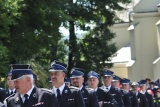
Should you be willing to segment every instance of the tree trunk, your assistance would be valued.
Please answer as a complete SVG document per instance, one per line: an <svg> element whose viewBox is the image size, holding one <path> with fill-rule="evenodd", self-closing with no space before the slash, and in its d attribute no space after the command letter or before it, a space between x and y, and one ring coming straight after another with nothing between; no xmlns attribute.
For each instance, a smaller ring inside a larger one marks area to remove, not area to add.
<svg viewBox="0 0 160 107"><path fill-rule="evenodd" d="M75 58L76 48L76 44L77 46L75 31L74 25L74 21L69 21L69 27L70 25L69 30L69 52L68 65L68 71L69 73L72 68L73 66L74 68L74 58L75 60L74 56Z"/></svg>

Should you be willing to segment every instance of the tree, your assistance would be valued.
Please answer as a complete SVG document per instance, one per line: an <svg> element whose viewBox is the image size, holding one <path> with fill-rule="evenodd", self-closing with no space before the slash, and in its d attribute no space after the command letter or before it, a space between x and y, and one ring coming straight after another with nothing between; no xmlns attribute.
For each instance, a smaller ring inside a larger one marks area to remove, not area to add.
<svg viewBox="0 0 160 107"><path fill-rule="evenodd" d="M78 62L82 61L80 60L81 56L79 52L80 51L79 47L80 48L77 43L77 40L75 32L75 28L80 28L78 29L84 30L89 29L89 25L95 25L97 30L98 29L101 30L98 34L97 32L99 31L92 31L92 33L91 34L95 36L95 38L92 37L92 38L93 39L97 39L96 36L99 37L99 35L101 35L100 39L101 38L105 38L102 40L105 41L106 47L102 48L102 49L106 48L105 50L113 53L108 54L104 55L107 57L101 61L99 61L103 63L101 64L104 65L104 60L108 61L109 57L115 52L115 49L112 50L114 51L106 50L107 49L111 49L111 47L115 48L115 45L114 47L112 43L111 46L110 46L107 40L111 40L114 36L113 35L109 30L108 27L112 25L116 20L115 10L121 10L125 9L119 4L122 3L128 3L131 1L129 0L76 0L70 1L72 0L66 0L67 3L64 3L64 5L62 9L64 9L65 14L68 15L67 23L69 30L70 35L69 36L69 55L68 66L69 64L68 70L70 71L72 67L78 65L77 61ZM85 54L89 54L86 58L93 58L89 56L92 56L90 53L85 53L84 51ZM96 62L92 60L93 61L89 64L92 65ZM111 38L106 40L105 40L106 38L103 36L107 36L107 38ZM105 35L106 33L104 32L108 32L110 34L106 35ZM91 45L87 45L84 47L89 46ZM88 47L89 50L91 48L89 47ZM90 59L86 59L87 61ZM90 40L86 41L89 42ZM96 41L97 40L92 40L94 41ZM90 38L87 39L91 39L91 37ZM84 50L88 49L87 48L85 49ZM105 33L103 34L100 33ZM86 42L85 40L84 43Z"/></svg>
<svg viewBox="0 0 160 107"><path fill-rule="evenodd" d="M56 56L57 50L58 41L62 38L61 34L59 32L59 27L61 23L61 19L59 16L58 7L57 9L58 1L57 4L54 1L50 0L46 1L44 0L38 1L40 0L15 0L9 1L11 0L6 0L3 5L4 9L4 14L6 14L6 19L4 20L8 19L10 23L8 25L4 24L3 29L7 29L4 27L6 26L8 30L8 33L6 37L0 37L3 44L5 46L8 48L10 57L10 63L16 63L20 61L27 60L33 57L34 56L39 61L37 57L42 50L46 49L44 50L50 51L51 55L50 58L53 58L53 56Z"/></svg>
<svg viewBox="0 0 160 107"><path fill-rule="evenodd" d="M1 65L3 72L2 76L4 77L9 70L10 68L9 64L19 63L32 59L33 59L41 65L41 67L48 65L53 59L57 59L58 58L57 53L60 53L59 42L60 39L61 41L62 36L59 32L59 26L60 28L62 18L60 17L60 13L58 9L58 8L60 4L58 0L26 0L0 0L0 22L0 47L1 51L0 52L3 56L1 57L1 62L4 66Z"/></svg>

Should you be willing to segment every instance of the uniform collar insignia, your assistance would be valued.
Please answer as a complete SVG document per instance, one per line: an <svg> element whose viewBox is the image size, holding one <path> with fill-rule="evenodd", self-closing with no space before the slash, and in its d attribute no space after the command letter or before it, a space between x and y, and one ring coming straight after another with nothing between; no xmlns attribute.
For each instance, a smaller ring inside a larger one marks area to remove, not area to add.
<svg viewBox="0 0 160 107"><path fill-rule="evenodd" d="M33 93L32 97L33 95L33 98L37 99L38 98L37 95L38 97L37 93Z"/></svg>
<svg viewBox="0 0 160 107"><path fill-rule="evenodd" d="M18 103L20 99L21 98L17 97L16 96L15 103Z"/></svg>
<svg viewBox="0 0 160 107"><path fill-rule="evenodd" d="M68 92L68 90L64 90L64 93L67 94Z"/></svg>

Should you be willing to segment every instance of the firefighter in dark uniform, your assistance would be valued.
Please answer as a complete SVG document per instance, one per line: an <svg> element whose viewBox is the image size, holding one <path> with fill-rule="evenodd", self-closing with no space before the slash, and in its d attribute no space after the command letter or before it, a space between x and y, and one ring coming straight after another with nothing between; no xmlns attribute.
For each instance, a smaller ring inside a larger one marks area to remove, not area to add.
<svg viewBox="0 0 160 107"><path fill-rule="evenodd" d="M129 86L130 80L125 78L124 77L121 81L122 86L121 91L122 96L125 107L133 107L131 105L131 101L128 90L125 89L126 86Z"/></svg>
<svg viewBox="0 0 160 107"><path fill-rule="evenodd" d="M96 94L93 89L89 88L85 88L83 85L84 81L84 76L83 78L84 74L81 69L77 68L75 69L74 67L71 71L71 78L70 76L71 80L71 85L72 85L80 89L83 97L83 99L85 103L85 107L99 107L98 99L97 98Z"/></svg>
<svg viewBox="0 0 160 107"><path fill-rule="evenodd" d="M17 66L15 70L14 68L12 71L12 79L14 82L17 93L13 94L5 99L4 103L6 106L7 107L31 107L35 106L46 107L59 107L58 102L55 96L55 94L50 91L46 89L37 88L33 83L33 74L32 69L27 69L31 66L30 65L26 65L27 68L22 68L25 66L21 65L15 65Z"/></svg>
<svg viewBox="0 0 160 107"><path fill-rule="evenodd" d="M0 101L2 104L5 98L5 90L4 89L0 87Z"/></svg>
<svg viewBox="0 0 160 107"><path fill-rule="evenodd" d="M116 101L107 91L102 89L103 88L98 87L99 81L99 74L94 71L90 71L87 75L87 77L88 87L94 89L94 91L95 91L98 98L99 103L100 107L114 107L118 105Z"/></svg>
<svg viewBox="0 0 160 107"><path fill-rule="evenodd" d="M160 88L158 88L156 92L157 95L156 96L158 97L154 98L154 103L155 107L160 107Z"/></svg>
<svg viewBox="0 0 160 107"><path fill-rule="evenodd" d="M4 90L7 91L5 93L5 97L7 97L15 93L16 93L16 91L14 83L11 79L12 73L12 66L11 69L8 73L7 76L7 81L8 89Z"/></svg>
<svg viewBox="0 0 160 107"><path fill-rule="evenodd" d="M130 107L139 107L138 98L137 100L136 94L131 91L130 90L130 80L125 78L126 79L121 80L122 85L122 89L126 91L129 95L129 98L131 102Z"/></svg>
<svg viewBox="0 0 160 107"><path fill-rule="evenodd" d="M146 89L147 88L146 85L146 80L141 80L139 83L141 90L140 92L145 95L148 101L148 106L150 107L154 107L154 104L152 95L147 92Z"/></svg>
<svg viewBox="0 0 160 107"><path fill-rule="evenodd" d="M111 94L116 101L117 101L118 105L118 107L124 107L124 104L121 93L119 89L115 88L111 85L111 83L113 79L113 72L109 70L104 70L102 73L103 78L104 86L101 87L106 90L110 93L110 96Z"/></svg>
<svg viewBox="0 0 160 107"><path fill-rule="evenodd" d="M64 64L56 61L53 61L51 64L51 66L49 70L52 82L53 88L53 90L55 93L59 103L59 107L85 107L83 99L81 92L78 88L74 87L69 87L65 84L64 79L67 71L66 67L68 66Z"/></svg>
<svg viewBox="0 0 160 107"><path fill-rule="evenodd" d="M136 95L138 100L139 106L140 107L150 107L148 105L148 101L145 95L139 92L139 83L137 82L133 82L132 85L132 90Z"/></svg>

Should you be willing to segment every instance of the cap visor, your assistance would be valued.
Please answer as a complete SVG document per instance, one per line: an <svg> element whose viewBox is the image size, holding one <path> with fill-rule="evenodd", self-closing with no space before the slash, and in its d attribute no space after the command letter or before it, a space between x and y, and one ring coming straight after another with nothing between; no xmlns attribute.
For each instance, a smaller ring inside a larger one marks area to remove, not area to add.
<svg viewBox="0 0 160 107"><path fill-rule="evenodd" d="M99 78L95 76L94 76L90 76L87 78Z"/></svg>
<svg viewBox="0 0 160 107"><path fill-rule="evenodd" d="M49 72L63 72L63 70L58 70L50 69Z"/></svg>
<svg viewBox="0 0 160 107"><path fill-rule="evenodd" d="M81 76L71 76L73 77L69 77L72 78L83 77Z"/></svg>
<svg viewBox="0 0 160 107"><path fill-rule="evenodd" d="M106 76L112 76L110 75L103 75Z"/></svg>

